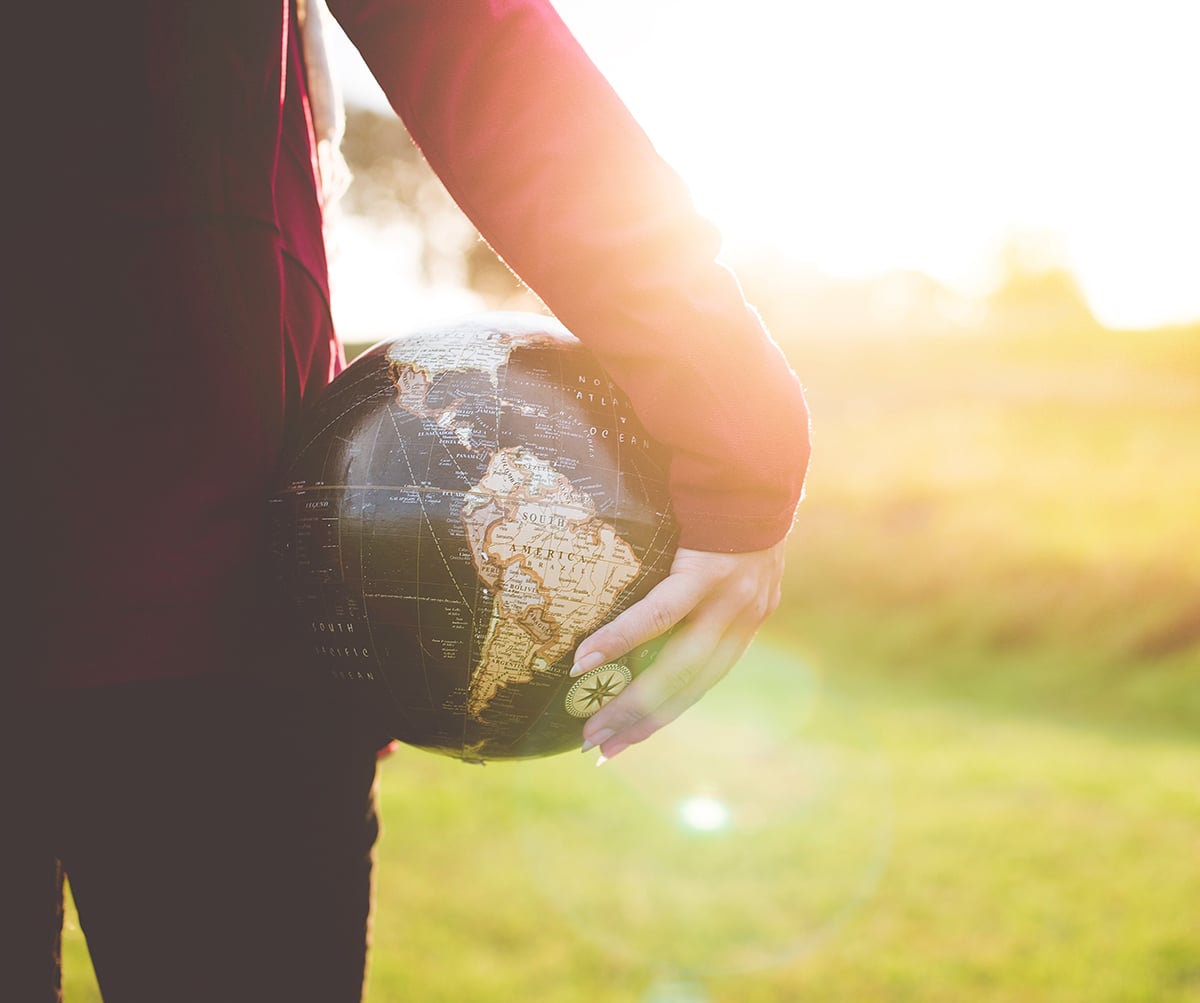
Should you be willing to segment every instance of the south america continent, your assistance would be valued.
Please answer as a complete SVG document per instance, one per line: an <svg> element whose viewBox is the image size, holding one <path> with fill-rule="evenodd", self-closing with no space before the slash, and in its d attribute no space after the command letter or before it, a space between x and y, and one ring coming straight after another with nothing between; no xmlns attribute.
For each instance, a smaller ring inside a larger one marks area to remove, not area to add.
<svg viewBox="0 0 1200 1003"><path fill-rule="evenodd" d="M468 715L478 720L501 687L523 683L550 669L580 638L603 623L622 591L636 578L641 566L631 546L597 515L593 501L546 461L522 448L496 450L482 479L470 489L460 515L480 582L493 591L494 599L478 665L473 670L467 708Z"/></svg>

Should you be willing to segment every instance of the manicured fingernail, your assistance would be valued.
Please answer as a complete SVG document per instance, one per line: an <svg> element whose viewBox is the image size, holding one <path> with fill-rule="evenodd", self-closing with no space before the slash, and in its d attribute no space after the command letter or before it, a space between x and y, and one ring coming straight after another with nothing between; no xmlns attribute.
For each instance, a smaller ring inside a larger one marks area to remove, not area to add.
<svg viewBox="0 0 1200 1003"><path fill-rule="evenodd" d="M597 758L596 766L600 766L613 759L629 746L621 745L613 749L608 755L602 754Z"/></svg>
<svg viewBox="0 0 1200 1003"><path fill-rule="evenodd" d="M604 657L602 653L597 652L593 652L576 661L569 673L570 677L577 677L596 668L604 662Z"/></svg>
<svg viewBox="0 0 1200 1003"><path fill-rule="evenodd" d="M585 753L599 746L612 737L615 732L610 729L602 729L589 739L584 740L581 751Z"/></svg>

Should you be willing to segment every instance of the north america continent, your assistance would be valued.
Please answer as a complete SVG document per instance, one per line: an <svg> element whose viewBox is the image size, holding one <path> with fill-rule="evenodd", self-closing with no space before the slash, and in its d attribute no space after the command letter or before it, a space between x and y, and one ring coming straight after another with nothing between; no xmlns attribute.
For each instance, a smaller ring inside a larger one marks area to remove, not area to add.
<svg viewBox="0 0 1200 1003"><path fill-rule="evenodd" d="M581 639L605 620L621 593L636 577L641 566L631 546L597 515L593 501L544 460L525 449L515 448L495 452L482 479L469 490L461 515L475 568L482 583L493 592L494 598L479 663L473 671L467 710L477 720L502 687L527 682L549 669Z"/></svg>

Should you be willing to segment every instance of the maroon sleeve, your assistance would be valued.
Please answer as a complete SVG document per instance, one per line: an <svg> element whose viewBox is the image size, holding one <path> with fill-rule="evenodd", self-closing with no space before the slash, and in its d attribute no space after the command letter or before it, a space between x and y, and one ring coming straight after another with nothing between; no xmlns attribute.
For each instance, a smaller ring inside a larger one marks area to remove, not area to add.
<svg viewBox="0 0 1200 1003"><path fill-rule="evenodd" d="M808 416L800 383L743 295L733 275L715 261L720 239L714 227L698 215L682 182L661 157L547 1L541 0L332 0L331 7L450 193L499 255L596 354L628 396L650 433L672 449L671 485L684 547L738 552L769 547L788 533L801 492L808 458Z"/></svg>

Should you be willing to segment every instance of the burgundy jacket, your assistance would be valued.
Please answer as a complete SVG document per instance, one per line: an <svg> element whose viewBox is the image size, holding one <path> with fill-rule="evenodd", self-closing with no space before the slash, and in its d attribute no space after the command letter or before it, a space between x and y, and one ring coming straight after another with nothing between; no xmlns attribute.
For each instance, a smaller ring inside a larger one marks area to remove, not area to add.
<svg viewBox="0 0 1200 1003"><path fill-rule="evenodd" d="M27 588L23 655L52 683L82 685L225 671L245 657L263 592L262 517L284 432L302 395L322 387L341 362L326 312L328 289L299 46L289 0L120 0L110 3L21 3L9 21L20 102L9 125L20 142L6 241L20 259L11 306L6 405L28 431L9 459L28 486L16 567ZM332 9L447 188L497 252L602 360L653 436L672 447L671 484L685 547L729 551L763 549L787 534L801 493L808 455L807 414L800 385L728 271L716 263L719 235L694 209L684 188L545 0L329 0Z"/></svg>

